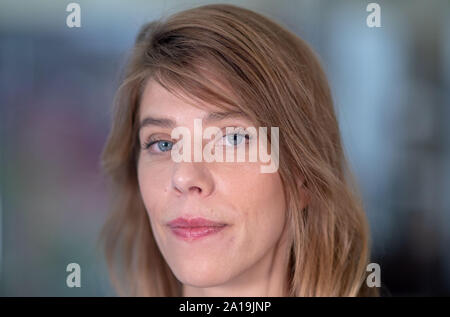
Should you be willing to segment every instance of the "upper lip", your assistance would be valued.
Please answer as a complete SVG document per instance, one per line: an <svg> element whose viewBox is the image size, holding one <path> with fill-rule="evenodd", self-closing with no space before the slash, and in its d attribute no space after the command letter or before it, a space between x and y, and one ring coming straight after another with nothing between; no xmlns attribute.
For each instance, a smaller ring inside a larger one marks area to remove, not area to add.
<svg viewBox="0 0 450 317"><path fill-rule="evenodd" d="M218 222L199 217L193 218L184 218L180 217L168 222L168 226L173 228L177 228L204 227L221 226L225 226L226 224L222 222Z"/></svg>

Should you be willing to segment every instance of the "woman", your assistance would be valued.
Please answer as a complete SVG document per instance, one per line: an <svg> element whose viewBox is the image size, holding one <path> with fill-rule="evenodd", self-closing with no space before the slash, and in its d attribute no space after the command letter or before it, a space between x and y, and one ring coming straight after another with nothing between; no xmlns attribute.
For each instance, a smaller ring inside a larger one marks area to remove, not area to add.
<svg viewBox="0 0 450 317"><path fill-rule="evenodd" d="M366 287L365 277L369 256L368 228L361 202L354 191L345 159L327 80L317 58L307 44L292 33L267 18L249 10L230 5L206 5L176 14L163 21L150 22L140 30L123 82L118 91L112 127L102 157L102 166L112 182L114 193L114 210L104 228L106 253L114 285L122 295L152 296L354 296L377 295L376 289ZM238 132L251 127L279 127L279 139L273 140L270 128L267 135L279 156L277 169L270 173L261 173L262 160L226 161L176 161L171 154L178 143L172 132L178 127L195 134L195 120L201 118L205 128L215 127L219 137L214 139L214 151L223 150L225 154L238 148L265 150L263 145L249 142L249 134ZM237 132L227 134L226 128L235 127Z"/></svg>

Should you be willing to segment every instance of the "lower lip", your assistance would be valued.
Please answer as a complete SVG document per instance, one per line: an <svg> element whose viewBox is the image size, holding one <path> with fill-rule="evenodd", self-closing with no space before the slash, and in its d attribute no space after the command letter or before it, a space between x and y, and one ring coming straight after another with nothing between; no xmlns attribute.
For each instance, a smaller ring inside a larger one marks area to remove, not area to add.
<svg viewBox="0 0 450 317"><path fill-rule="evenodd" d="M188 241L200 239L205 237L213 235L223 230L226 226L227 225L223 226L216 226L194 227L172 227L170 228L173 233L178 237L184 240L190 240Z"/></svg>

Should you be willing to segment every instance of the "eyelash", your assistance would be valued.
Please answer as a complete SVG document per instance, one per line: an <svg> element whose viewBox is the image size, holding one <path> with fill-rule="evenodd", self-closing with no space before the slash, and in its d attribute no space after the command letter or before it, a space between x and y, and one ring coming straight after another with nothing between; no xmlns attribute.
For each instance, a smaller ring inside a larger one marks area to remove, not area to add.
<svg viewBox="0 0 450 317"><path fill-rule="evenodd" d="M164 141L175 143L172 141L151 137L148 138L148 139L143 145L144 150L148 150L151 155L155 155L164 154L165 152L169 152L170 151L160 152L153 152L149 151L148 149L153 145L159 142ZM252 136L248 134L240 132L244 130L244 129L240 127L232 127L237 131L227 134L223 134L223 138L229 135L238 135L242 136L248 141L253 138L252 137ZM236 145L237 146L240 144Z"/></svg>
<svg viewBox="0 0 450 317"><path fill-rule="evenodd" d="M161 141L173 142L171 141L166 140L164 139L160 139L151 137L143 144L143 148L146 150L148 150L151 145L152 147L152 145Z"/></svg>

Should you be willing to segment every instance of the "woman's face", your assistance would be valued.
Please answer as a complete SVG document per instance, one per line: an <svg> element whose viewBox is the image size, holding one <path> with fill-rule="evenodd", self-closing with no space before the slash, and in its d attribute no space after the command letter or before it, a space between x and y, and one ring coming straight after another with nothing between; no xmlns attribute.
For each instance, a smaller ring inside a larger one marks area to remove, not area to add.
<svg viewBox="0 0 450 317"><path fill-rule="evenodd" d="M250 146L236 135L225 135L225 127L251 127L253 123L242 117L211 116L209 122L205 118L212 112L225 112L211 105L207 110L195 107L172 94L151 79L147 84L141 100L139 119L141 126L139 133L141 148L138 164L138 181L144 204L148 213L151 226L156 242L163 256L178 280L184 284L196 287L210 287L227 283L257 267L263 260L272 255L285 229L285 198L279 173L260 173L261 161L251 162L247 159L243 162L194 162L193 149L191 162L177 162L171 158L170 145L176 142L171 136L172 129L176 127L186 127L194 140L194 119L202 117L202 129L213 126L223 129L224 138L214 146L216 150L230 151L232 147ZM163 140L145 148L145 144L149 141ZM189 222L194 218L202 218L208 222ZM211 140L203 140L203 146Z"/></svg>

